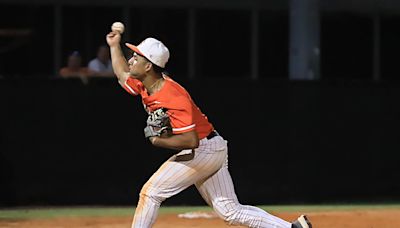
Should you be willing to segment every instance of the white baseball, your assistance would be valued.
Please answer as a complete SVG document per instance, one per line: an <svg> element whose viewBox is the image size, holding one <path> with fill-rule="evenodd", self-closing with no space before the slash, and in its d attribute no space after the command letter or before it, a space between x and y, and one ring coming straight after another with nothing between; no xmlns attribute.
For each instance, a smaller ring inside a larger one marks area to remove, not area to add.
<svg viewBox="0 0 400 228"><path fill-rule="evenodd" d="M124 31L125 27L123 23L119 22L114 22L111 27L111 29L114 33L115 31L120 33L121 35Z"/></svg>

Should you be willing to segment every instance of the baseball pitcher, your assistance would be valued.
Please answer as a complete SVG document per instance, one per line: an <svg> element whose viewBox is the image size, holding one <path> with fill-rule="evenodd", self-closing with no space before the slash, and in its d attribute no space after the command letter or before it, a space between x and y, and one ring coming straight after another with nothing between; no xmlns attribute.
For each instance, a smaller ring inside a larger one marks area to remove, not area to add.
<svg viewBox="0 0 400 228"><path fill-rule="evenodd" d="M163 73L165 66L168 61L170 53L166 46L158 40L153 38L147 38L137 46L127 43L127 47L133 50L133 56L127 61L124 57L120 44L121 38L121 33L117 31L112 31L105 37L110 48L113 68L121 86L129 93L135 96L140 95L145 109L148 114L147 125L144 130L145 137L155 146L179 151L162 164L141 189L139 201L133 219L132 228L143 228L152 227L156 220L159 207L164 200L179 193L194 184L203 198L215 211L219 216L231 225L241 225L251 227L286 228L312 228L311 224L303 214L297 220L291 223L274 216L257 207L239 204L228 168L228 151L227 142L215 129L192 99L188 92L179 84Z"/></svg>

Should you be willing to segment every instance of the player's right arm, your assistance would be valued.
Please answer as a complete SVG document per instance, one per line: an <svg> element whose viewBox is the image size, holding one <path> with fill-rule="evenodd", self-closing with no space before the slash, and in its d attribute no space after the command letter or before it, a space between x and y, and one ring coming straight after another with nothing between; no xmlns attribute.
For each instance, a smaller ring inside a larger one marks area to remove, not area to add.
<svg viewBox="0 0 400 228"><path fill-rule="evenodd" d="M124 56L120 45L121 38L121 34L117 32L110 32L106 37L107 42L110 48L111 57L113 70L119 81L120 85L125 85L126 82L129 77L129 69L127 61Z"/></svg>

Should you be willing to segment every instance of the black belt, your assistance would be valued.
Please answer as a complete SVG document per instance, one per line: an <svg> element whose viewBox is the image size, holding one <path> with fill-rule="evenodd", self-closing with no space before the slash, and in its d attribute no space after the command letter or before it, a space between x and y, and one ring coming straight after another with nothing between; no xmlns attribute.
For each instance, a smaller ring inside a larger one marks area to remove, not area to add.
<svg viewBox="0 0 400 228"><path fill-rule="evenodd" d="M219 134L214 130L212 131L211 132L206 138L209 140L216 136L219 136Z"/></svg>

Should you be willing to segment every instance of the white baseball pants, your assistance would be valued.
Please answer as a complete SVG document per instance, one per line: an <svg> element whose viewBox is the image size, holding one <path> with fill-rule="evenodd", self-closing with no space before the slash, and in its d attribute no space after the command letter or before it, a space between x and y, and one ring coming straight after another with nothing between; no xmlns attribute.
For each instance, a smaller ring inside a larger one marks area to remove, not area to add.
<svg viewBox="0 0 400 228"><path fill-rule="evenodd" d="M186 156L191 150L184 150L168 159L152 176L142 188L132 224L132 228L145 228L152 227L157 217L159 208L162 202L166 199L177 194L183 190L194 184L206 202L214 209L216 213L230 225L241 225L251 227L264 228L290 228L292 224L272 215L259 208L240 204L235 193L234 186L228 168L228 155L227 142L220 136L216 136L211 139L201 139L199 147L195 151L193 159L186 161L175 161L182 156Z"/></svg>

